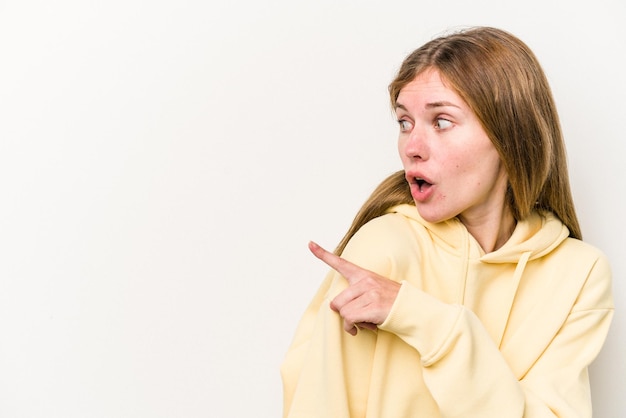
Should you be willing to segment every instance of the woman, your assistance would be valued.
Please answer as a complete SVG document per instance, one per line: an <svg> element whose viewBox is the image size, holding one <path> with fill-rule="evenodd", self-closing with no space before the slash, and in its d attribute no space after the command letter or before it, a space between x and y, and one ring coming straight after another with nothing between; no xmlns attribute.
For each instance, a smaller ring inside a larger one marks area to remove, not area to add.
<svg viewBox="0 0 626 418"><path fill-rule="evenodd" d="M601 252L582 241L568 181L565 150L554 102L545 76L533 53L519 39L499 29L478 27L432 40L408 56L388 89L400 128L398 147L404 169L385 180L365 204L334 254L311 242L310 251L333 269L306 310L281 369L284 385L284 415L290 417L591 417L591 403L587 368L602 348L613 313L609 264Z"/></svg>

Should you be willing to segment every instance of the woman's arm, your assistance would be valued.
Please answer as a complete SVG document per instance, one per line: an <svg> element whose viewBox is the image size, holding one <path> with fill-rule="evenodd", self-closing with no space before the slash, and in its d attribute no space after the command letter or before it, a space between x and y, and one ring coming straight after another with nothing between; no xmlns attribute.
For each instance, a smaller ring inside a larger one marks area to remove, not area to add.
<svg viewBox="0 0 626 418"><path fill-rule="evenodd" d="M543 296L552 300L553 305L547 307L544 318L538 317L500 351L476 316L465 307L443 303L405 281L388 319L378 328L395 334L418 351L421 355L425 381L445 417L591 417L591 401L587 368L599 352L606 338L613 312L608 262L601 256L589 271L583 283L572 295L572 308L565 320L554 321L550 311L562 302L558 293Z"/></svg>

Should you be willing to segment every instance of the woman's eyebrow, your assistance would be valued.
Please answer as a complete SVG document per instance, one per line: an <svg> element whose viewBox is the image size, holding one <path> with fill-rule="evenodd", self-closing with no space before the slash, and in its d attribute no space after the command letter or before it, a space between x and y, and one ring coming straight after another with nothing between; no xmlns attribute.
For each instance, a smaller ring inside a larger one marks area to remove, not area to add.
<svg viewBox="0 0 626 418"><path fill-rule="evenodd" d="M408 111L407 109L403 104L399 103L396 102L395 106L395 110L402 109L400 110Z"/></svg>
<svg viewBox="0 0 626 418"><path fill-rule="evenodd" d="M427 103L425 107L428 108L447 107L452 107L459 108L461 107L457 105L447 101L441 101L437 102Z"/></svg>

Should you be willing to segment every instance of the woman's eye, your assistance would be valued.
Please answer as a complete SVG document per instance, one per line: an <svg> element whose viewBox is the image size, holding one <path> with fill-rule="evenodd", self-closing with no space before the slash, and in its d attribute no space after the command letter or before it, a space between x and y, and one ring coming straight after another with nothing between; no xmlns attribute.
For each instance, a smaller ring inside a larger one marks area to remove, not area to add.
<svg viewBox="0 0 626 418"><path fill-rule="evenodd" d="M452 122L446 119L441 118L437 118L435 124L438 130L439 128L440 130L448 128L452 126Z"/></svg>
<svg viewBox="0 0 626 418"><path fill-rule="evenodd" d="M405 120L398 120L399 125L400 127L400 131L403 132L407 132L411 130L411 124L409 121Z"/></svg>

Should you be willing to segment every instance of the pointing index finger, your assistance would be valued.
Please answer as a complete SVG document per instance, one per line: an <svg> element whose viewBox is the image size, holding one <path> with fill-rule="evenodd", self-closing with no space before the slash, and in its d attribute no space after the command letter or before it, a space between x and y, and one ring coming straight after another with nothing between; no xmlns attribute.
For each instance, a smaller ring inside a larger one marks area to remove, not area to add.
<svg viewBox="0 0 626 418"><path fill-rule="evenodd" d="M319 259L346 278L348 282L352 284L354 276L360 268L354 264L340 257L333 253L326 250L311 240L309 243L309 250Z"/></svg>

